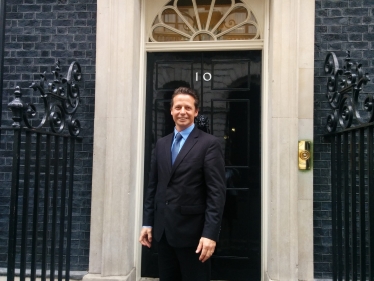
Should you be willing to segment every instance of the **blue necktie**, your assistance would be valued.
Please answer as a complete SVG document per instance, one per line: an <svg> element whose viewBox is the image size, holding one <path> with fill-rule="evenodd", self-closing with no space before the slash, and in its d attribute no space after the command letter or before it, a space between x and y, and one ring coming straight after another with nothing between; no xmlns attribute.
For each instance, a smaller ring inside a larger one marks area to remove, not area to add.
<svg viewBox="0 0 374 281"><path fill-rule="evenodd" d="M173 165L176 158L179 152L180 144L180 140L181 142L182 137L180 133L177 133L175 137L175 141L173 146L172 149L172 165Z"/></svg>

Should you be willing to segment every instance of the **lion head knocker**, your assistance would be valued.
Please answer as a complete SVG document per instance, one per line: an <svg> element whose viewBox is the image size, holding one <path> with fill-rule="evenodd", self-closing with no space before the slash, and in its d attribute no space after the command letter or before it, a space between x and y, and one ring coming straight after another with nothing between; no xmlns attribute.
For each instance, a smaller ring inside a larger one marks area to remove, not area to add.
<svg viewBox="0 0 374 281"><path fill-rule="evenodd" d="M209 120L207 116L203 115L197 115L199 116L195 117L195 123L198 128L199 129L207 133L210 133L209 124Z"/></svg>

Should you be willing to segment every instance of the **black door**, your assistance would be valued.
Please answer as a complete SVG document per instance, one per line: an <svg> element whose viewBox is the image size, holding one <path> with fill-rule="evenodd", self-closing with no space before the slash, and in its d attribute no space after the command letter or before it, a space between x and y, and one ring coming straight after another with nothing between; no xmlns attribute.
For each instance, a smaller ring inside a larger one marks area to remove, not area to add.
<svg viewBox="0 0 374 281"><path fill-rule="evenodd" d="M261 51L241 51L239 52L200 52L178 53L148 53L147 76L146 134L145 149L145 187L147 186L151 154L153 148L157 140L173 131L174 125L170 112L170 99L175 87L186 86L195 89L200 96L201 101L199 114L208 117L210 125L210 133L220 138L224 152L226 165L227 196L222 225L221 235L215 253L212 259L212 279L227 280L260 280L261 254L261 129ZM142 258L142 277L158 277L157 262L157 247L147 249L143 247Z"/></svg>

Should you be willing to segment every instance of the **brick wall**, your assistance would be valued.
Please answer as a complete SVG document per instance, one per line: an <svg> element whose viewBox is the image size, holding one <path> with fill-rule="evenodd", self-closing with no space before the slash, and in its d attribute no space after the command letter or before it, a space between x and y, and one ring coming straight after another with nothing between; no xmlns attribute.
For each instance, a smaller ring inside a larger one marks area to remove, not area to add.
<svg viewBox="0 0 374 281"><path fill-rule="evenodd" d="M25 97L32 93L27 88L31 81L38 79L38 73L52 70L56 58L60 59L64 74L71 61L78 60L83 68L84 77L82 99L83 103L78 114L82 124L83 142L77 146L77 157L81 168L76 176L75 205L74 243L72 265L72 270L87 270L88 258L92 159L95 63L96 5L96 0L10 0L7 5L6 39L5 54L2 125L10 125L10 112L6 109L15 85L20 85L24 90ZM325 97L326 76L323 71L323 61L328 51L335 51L339 58L344 58L346 50L350 50L352 58L360 61L370 77L374 77L374 0L316 0L315 76L314 161L314 242L315 278L331 278L331 222L329 154L329 145L324 139L326 117L331 111ZM0 267L6 267L6 254L9 205L9 174L0 169ZM1 157L0 164L4 168L9 163ZM364 90L373 92L369 87ZM6 147L2 143L1 150Z"/></svg>
<svg viewBox="0 0 374 281"><path fill-rule="evenodd" d="M314 232L314 252L315 278L331 278L332 264L331 214L330 191L330 152L329 144L322 136L327 132L325 128L327 115L332 112L325 96L325 91L327 80L323 67L323 63L328 52L333 51L339 57L339 65L343 67L342 60L346 56L345 51L350 50L352 59L363 64L364 71L369 73L369 77L374 78L374 0L316 0L315 54L314 109ZM366 93L374 93L373 83L371 82L364 89Z"/></svg>
<svg viewBox="0 0 374 281"><path fill-rule="evenodd" d="M84 140L76 145L76 164L78 168L75 174L73 232L71 270L76 271L83 271L88 269L90 217L93 136L95 66L96 18L96 0L9 0L7 4L5 46L4 79L2 125L9 126L11 122L11 114L6 105L11 101L14 88L17 84L22 87L25 102L33 96L33 101L37 100L37 96L27 87L34 81L39 79L39 73L46 71L48 80L52 80L51 72L54 68L55 60L60 58L62 74L66 75L69 66L72 61L76 60L81 64L83 73L83 80L80 84L81 90L81 104L76 116L81 122L82 130L80 135ZM5 151L12 147L3 136L0 151L1 155L0 166L0 267L6 267L10 182L10 162Z"/></svg>

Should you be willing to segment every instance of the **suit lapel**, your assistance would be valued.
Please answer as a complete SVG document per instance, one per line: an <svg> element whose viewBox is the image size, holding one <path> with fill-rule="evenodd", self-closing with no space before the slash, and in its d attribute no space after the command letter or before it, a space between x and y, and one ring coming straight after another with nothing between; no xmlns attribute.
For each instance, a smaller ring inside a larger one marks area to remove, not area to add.
<svg viewBox="0 0 374 281"><path fill-rule="evenodd" d="M165 155L165 164L167 173L170 173L171 171L171 147L173 139L174 134L172 133L173 134L169 134L166 138L164 146L164 154L162 155Z"/></svg>
<svg viewBox="0 0 374 281"><path fill-rule="evenodd" d="M172 175L180 163L197 142L198 140L199 132L199 128L198 130L196 126L195 127L187 139L176 158L174 164L171 168L171 174L169 175ZM169 156L170 154L169 160L171 164L171 153L169 148Z"/></svg>

